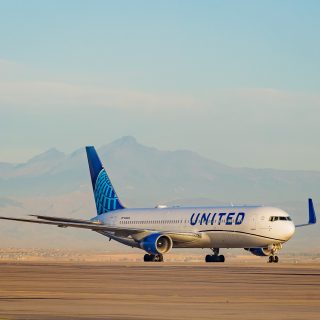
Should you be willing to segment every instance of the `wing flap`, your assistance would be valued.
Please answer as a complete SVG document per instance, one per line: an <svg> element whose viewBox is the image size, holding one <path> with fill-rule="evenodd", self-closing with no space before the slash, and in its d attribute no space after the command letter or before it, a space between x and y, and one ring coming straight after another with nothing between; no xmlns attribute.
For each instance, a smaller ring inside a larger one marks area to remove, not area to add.
<svg viewBox="0 0 320 320"><path fill-rule="evenodd" d="M50 221L65 222L75 223L90 224L94 223L95 224L101 224L101 222L97 221L86 220L80 219L67 218L50 216L36 215L29 215L29 216L38 218L38 219Z"/></svg>

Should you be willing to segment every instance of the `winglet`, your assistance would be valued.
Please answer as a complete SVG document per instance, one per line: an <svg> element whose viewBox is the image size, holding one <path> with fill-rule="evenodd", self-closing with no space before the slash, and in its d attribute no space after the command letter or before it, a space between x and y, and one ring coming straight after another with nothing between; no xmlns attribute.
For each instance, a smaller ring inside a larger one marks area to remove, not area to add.
<svg viewBox="0 0 320 320"><path fill-rule="evenodd" d="M308 224L316 224L316 216L314 208L313 202L311 198L308 199L309 211L309 220Z"/></svg>
<svg viewBox="0 0 320 320"><path fill-rule="evenodd" d="M301 224L297 225L294 226L296 227L302 227L310 225L316 224L316 215L312 199L310 197L308 200L309 216L309 218L308 223Z"/></svg>

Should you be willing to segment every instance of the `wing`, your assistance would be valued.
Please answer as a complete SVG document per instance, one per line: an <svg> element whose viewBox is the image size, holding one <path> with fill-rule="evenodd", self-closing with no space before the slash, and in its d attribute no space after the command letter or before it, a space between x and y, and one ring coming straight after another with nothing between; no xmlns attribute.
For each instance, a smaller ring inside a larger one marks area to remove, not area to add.
<svg viewBox="0 0 320 320"><path fill-rule="evenodd" d="M43 216L31 215L38 218L38 220L34 219L16 218L8 217L4 217L0 216L0 219L5 220L24 222L31 223L51 225L61 227L72 227L76 228L89 229L95 231L108 231L113 232L123 229L116 227L110 226L97 221L83 220L55 217ZM141 229L130 229L134 232L137 231L141 232Z"/></svg>
<svg viewBox="0 0 320 320"><path fill-rule="evenodd" d="M310 197L308 200L309 218L308 223L295 225L295 227L301 227L310 225L315 224L316 224L316 215L312 199Z"/></svg>
<svg viewBox="0 0 320 320"><path fill-rule="evenodd" d="M31 215L32 217L36 217L37 219L14 218L10 217L4 217L0 216L0 219L5 220L15 221L48 225L57 226L63 228L71 227L76 228L87 229L101 233L106 232L112 232L115 236L120 237L127 237L131 236L135 241L139 241L150 234L154 233L158 233L165 234L171 237L174 242L179 244L188 243L192 242L197 241L202 237L202 233L180 232L161 231L154 229L128 228L110 226L98 221L85 220L79 219L64 218L48 216L36 215Z"/></svg>

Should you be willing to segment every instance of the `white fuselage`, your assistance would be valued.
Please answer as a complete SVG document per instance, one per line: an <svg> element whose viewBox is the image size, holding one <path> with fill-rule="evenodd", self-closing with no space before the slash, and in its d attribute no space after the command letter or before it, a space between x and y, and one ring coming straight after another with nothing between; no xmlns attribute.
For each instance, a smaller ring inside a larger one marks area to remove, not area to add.
<svg viewBox="0 0 320 320"><path fill-rule="evenodd" d="M98 220L108 225L121 228L133 228L157 232L168 233L195 233L200 236L193 241L184 243L174 243L174 247L203 248L243 248L266 247L272 244L280 244L285 242L291 238L295 231L295 227L288 214L284 211L280 209L272 207L254 206L231 206L227 207L192 207L188 208L178 207L171 207L147 209L128 209L118 210L97 216L92 220ZM115 239L119 237L124 239L127 236L119 231ZM134 241L140 241L131 235ZM271 217L278 217L274 219Z"/></svg>

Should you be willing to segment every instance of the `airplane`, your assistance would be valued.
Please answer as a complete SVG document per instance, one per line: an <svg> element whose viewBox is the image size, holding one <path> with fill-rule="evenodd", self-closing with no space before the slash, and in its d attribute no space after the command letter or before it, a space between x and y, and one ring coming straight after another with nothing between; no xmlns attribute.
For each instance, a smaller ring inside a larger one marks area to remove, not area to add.
<svg viewBox="0 0 320 320"><path fill-rule="evenodd" d="M58 226L64 228L69 227L87 229L94 231L120 243L135 248L140 248L146 252L143 259L146 262L159 262L164 261L164 255L174 248L207 248L213 251L205 257L205 262L225 262L225 257L219 254L221 248L242 248L257 256L268 257L268 262L277 264L279 260L278 253L284 244L292 237L296 228L316 224L316 216L312 199L308 199L309 219L307 223L295 225L288 213L278 208L265 206L232 206L190 207L168 207L160 204L154 208L126 208L119 199L94 147L87 145L86 150L96 208L96 216L89 220L36 215L30 215L32 219L5 217L0 217L0 219Z"/></svg>

